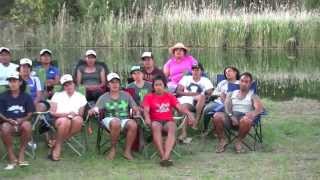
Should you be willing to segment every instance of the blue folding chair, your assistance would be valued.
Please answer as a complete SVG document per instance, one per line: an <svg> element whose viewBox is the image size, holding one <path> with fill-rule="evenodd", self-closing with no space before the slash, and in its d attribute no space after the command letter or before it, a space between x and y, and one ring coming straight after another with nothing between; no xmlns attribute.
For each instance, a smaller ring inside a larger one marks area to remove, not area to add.
<svg viewBox="0 0 320 180"><path fill-rule="evenodd" d="M262 144L263 142L262 125L261 120L262 116L267 114L266 110L264 109L263 108L263 112L258 115L254 120L252 124L253 129L249 132L247 137L248 137L252 138L254 142L253 143L250 147L250 145L248 142L242 141L242 142L249 150L254 151L256 150L256 144L258 143ZM234 129L229 129L225 128L225 133L229 141L229 142L227 145L231 144L235 139L236 137L236 133ZM231 92L239 89L241 85L237 84L229 83L228 86L228 92ZM255 95L257 92L257 81L253 81L255 82L252 82L250 89L254 91Z"/></svg>

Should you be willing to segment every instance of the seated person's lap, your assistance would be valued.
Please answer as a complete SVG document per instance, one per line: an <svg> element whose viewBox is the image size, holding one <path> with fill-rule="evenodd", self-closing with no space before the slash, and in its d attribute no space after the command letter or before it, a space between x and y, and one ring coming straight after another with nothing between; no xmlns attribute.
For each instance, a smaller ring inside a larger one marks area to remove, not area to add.
<svg viewBox="0 0 320 180"><path fill-rule="evenodd" d="M112 121L120 121L121 129L122 131L125 128L128 121L133 120L131 119L121 119L114 117L107 117L103 119L102 118L101 123L103 126L104 127L108 130L110 130L110 125Z"/></svg>

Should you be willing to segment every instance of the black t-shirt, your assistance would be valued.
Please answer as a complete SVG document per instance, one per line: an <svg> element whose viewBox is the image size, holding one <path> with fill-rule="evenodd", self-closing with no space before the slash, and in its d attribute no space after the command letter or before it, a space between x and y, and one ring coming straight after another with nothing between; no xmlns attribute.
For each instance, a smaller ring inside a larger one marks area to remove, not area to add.
<svg viewBox="0 0 320 180"><path fill-rule="evenodd" d="M10 92L11 91L7 91L5 92L0 94L0 113L5 116L5 117L14 119L26 117L28 113L36 111L35 110L35 109L31 96L26 93L22 92L18 97L13 97Z"/></svg>

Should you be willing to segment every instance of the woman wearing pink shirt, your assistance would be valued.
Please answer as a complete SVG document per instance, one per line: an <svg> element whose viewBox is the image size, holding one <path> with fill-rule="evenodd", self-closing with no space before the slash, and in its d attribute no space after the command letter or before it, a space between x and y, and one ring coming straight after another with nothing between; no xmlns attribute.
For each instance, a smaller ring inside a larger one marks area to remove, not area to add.
<svg viewBox="0 0 320 180"><path fill-rule="evenodd" d="M169 52L173 55L172 56L165 64L163 70L165 75L168 79L168 83L167 83L169 90L169 91L174 92L179 82L185 73L190 72L191 72L192 64L197 63L197 61L195 58L188 54L189 49L182 44L183 43L178 43L173 46L173 47L169 48Z"/></svg>

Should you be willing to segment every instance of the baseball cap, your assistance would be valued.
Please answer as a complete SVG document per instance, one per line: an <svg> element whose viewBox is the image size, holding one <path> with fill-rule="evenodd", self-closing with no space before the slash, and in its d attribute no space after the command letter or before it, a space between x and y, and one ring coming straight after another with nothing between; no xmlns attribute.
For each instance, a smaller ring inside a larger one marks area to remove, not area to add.
<svg viewBox="0 0 320 180"><path fill-rule="evenodd" d="M108 74L107 77L107 81L111 81L111 80L116 78L116 79L120 80L120 78L118 74L113 72L112 72Z"/></svg>
<svg viewBox="0 0 320 180"><path fill-rule="evenodd" d="M62 85L66 83L67 82L73 81L73 79L71 75L70 74L66 74L64 75L60 78L60 82Z"/></svg>
<svg viewBox="0 0 320 180"><path fill-rule="evenodd" d="M148 57L153 58L153 56L151 52L144 52L141 56L142 59Z"/></svg>
<svg viewBox="0 0 320 180"><path fill-rule="evenodd" d="M32 66L32 60L31 60L27 58L22 58L21 60L20 58L20 63L18 64L22 65L27 64L30 66Z"/></svg>
<svg viewBox="0 0 320 180"><path fill-rule="evenodd" d="M86 56L91 55L92 55L96 56L96 52L93 50L87 50L85 54Z"/></svg>
<svg viewBox="0 0 320 180"><path fill-rule="evenodd" d="M142 67L138 65L134 65L136 66L132 66L130 70L130 74L131 74L136 71L138 71L142 72Z"/></svg>
<svg viewBox="0 0 320 180"><path fill-rule="evenodd" d="M6 79L6 80L13 79L19 79L19 72L15 71L10 74L9 75Z"/></svg>
<svg viewBox="0 0 320 180"><path fill-rule="evenodd" d="M1 52L6 51L10 53L10 49L6 47L0 47L0 53L3 53Z"/></svg>
<svg viewBox="0 0 320 180"><path fill-rule="evenodd" d="M48 49L42 49L39 54L40 54L40 56L44 54L45 53L50 53L48 54L52 55L52 51Z"/></svg>

